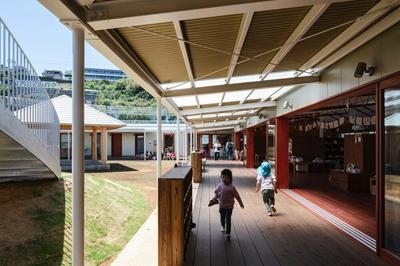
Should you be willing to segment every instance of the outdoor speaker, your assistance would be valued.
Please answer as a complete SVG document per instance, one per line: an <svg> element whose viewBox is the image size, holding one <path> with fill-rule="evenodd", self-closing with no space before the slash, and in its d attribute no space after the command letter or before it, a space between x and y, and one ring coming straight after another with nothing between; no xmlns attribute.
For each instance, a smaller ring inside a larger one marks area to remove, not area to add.
<svg viewBox="0 0 400 266"><path fill-rule="evenodd" d="M361 78L363 75L367 67L367 64L363 62L359 62L354 73L354 77L359 78Z"/></svg>
<svg viewBox="0 0 400 266"><path fill-rule="evenodd" d="M368 76L372 76L374 74L375 68L373 67L367 67L367 64L363 62L359 62L354 73L354 77L359 78L361 78L365 72Z"/></svg>

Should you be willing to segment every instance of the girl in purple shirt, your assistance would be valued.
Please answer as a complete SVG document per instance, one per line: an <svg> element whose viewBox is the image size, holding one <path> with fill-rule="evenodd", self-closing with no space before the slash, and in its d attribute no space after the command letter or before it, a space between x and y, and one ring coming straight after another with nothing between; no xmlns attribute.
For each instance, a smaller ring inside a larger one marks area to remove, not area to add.
<svg viewBox="0 0 400 266"><path fill-rule="evenodd" d="M231 224L231 218L234 205L234 198L238 201L241 208L244 208L244 206L240 196L237 190L232 184L232 173L229 169L225 169L221 171L221 177L222 181L217 187L215 191L215 198L219 200L219 207L221 227L221 232L225 232L227 240L231 239L230 238Z"/></svg>

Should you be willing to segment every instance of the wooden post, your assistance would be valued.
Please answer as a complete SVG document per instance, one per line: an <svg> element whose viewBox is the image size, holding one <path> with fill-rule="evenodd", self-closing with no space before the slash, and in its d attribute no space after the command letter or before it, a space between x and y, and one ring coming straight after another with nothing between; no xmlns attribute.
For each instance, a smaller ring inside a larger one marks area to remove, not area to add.
<svg viewBox="0 0 400 266"><path fill-rule="evenodd" d="M196 183L200 183L202 180L202 161L200 152L192 152L191 155L191 161L193 177L193 182Z"/></svg>
<svg viewBox="0 0 400 266"><path fill-rule="evenodd" d="M254 128L247 128L246 132L247 138L247 144L246 149L247 147L246 156L246 167L249 168L253 168L254 166Z"/></svg>
<svg viewBox="0 0 400 266"><path fill-rule="evenodd" d="M278 188L289 188L289 160L288 156L289 156L288 152L289 146L288 147L289 131L289 120L286 118L276 118L275 129L275 172L277 179L277 184Z"/></svg>
<svg viewBox="0 0 400 266"><path fill-rule="evenodd" d="M107 161L107 133L106 128L102 128L101 133L101 163L104 165L106 165Z"/></svg>
<svg viewBox="0 0 400 266"><path fill-rule="evenodd" d="M97 160L97 128L93 128L92 135L92 160Z"/></svg>

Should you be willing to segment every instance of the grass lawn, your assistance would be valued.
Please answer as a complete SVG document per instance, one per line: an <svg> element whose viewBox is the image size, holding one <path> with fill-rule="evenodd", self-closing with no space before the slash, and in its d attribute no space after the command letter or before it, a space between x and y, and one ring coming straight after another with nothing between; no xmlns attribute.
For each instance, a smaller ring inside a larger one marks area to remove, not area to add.
<svg viewBox="0 0 400 266"><path fill-rule="evenodd" d="M112 257L121 250L128 241L137 231L144 222L147 217L147 206L146 197L134 187L126 186L122 181L114 181L89 174L85 174L85 255L86 265L99 265ZM66 182L71 182L71 174L62 174ZM70 205L70 195L66 194L66 206Z"/></svg>
<svg viewBox="0 0 400 266"><path fill-rule="evenodd" d="M53 180L38 182L29 182L0 184L0 266L51 265L71 265L72 236L71 227L72 207L71 196L71 174L63 173L64 180ZM156 161L111 161L125 167L127 169L107 172L85 174L85 265L109 265L117 254L134 235L156 206L157 182L155 177L156 167ZM163 162L163 173L173 167L173 162Z"/></svg>

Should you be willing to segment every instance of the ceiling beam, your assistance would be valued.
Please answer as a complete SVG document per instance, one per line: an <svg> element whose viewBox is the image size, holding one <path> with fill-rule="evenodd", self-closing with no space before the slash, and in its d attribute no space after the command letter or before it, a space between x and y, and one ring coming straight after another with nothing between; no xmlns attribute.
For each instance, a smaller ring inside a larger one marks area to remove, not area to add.
<svg viewBox="0 0 400 266"><path fill-rule="evenodd" d="M296 85L319 82L320 80L319 76L307 76L305 77L299 77L280 79L260 81L231 84L229 84L212 86L196 88L175 90L167 91L163 93L163 97L169 98L174 97L186 96L215 93L226 92L239 91L251 89L258 89L278 87Z"/></svg>
<svg viewBox="0 0 400 266"><path fill-rule="evenodd" d="M306 71L312 68L328 56L339 49L343 45L353 38L360 32L386 12L392 5L399 2L398 0L383 0L378 3L366 13L372 13L362 18L355 22L328 44L306 62L298 69Z"/></svg>
<svg viewBox="0 0 400 266"><path fill-rule="evenodd" d="M212 127L216 127L236 125L247 121L244 119L242 119L240 120L225 121L221 122L211 122L207 123L193 124L195 128L200 128L204 127L205 128Z"/></svg>
<svg viewBox="0 0 400 266"><path fill-rule="evenodd" d="M234 125L230 126L222 127L214 127L200 128L196 128L196 131L199 132L217 131L232 130L234 129Z"/></svg>
<svg viewBox="0 0 400 266"><path fill-rule="evenodd" d="M296 44L310 28L326 10L330 4L317 4L312 7L307 14L299 24L276 54L268 65L266 66L261 75L263 81L267 77L269 73L271 73Z"/></svg>
<svg viewBox="0 0 400 266"><path fill-rule="evenodd" d="M180 114L184 116L193 115L205 114L209 113L226 112L242 110L246 110L246 109L250 110L259 108L263 108L272 107L276 106L276 102L256 102L258 103L254 103L224 106L218 107L212 107L197 109L188 109L180 111Z"/></svg>
<svg viewBox="0 0 400 266"><path fill-rule="evenodd" d="M188 76L189 79L191 83L192 88L195 88L194 78L191 65L188 54L185 42L181 40L184 40L181 26L180 21L175 21L173 22L177 38L180 40L178 41L181 51L182 55L186 69Z"/></svg>
<svg viewBox="0 0 400 266"><path fill-rule="evenodd" d="M319 4L341 2L345 2L350 0L290 0L268 1L261 1L244 3L240 0L225 0L223 4L219 1L193 1L183 0L167 1L163 0L143 1L129 1L116 0L94 3L90 6L90 10L88 10L86 15L88 23L96 30L100 30L133 26L169 22L178 20L178 21L236 14L265 11L314 5Z"/></svg>
<svg viewBox="0 0 400 266"><path fill-rule="evenodd" d="M397 9L371 27L371 28L361 34L340 49L324 60L315 67L315 70L319 72L324 69L328 67L350 53L369 41L375 37L400 21L400 8Z"/></svg>
<svg viewBox="0 0 400 266"><path fill-rule="evenodd" d="M188 119L189 122L194 123L211 122L218 121L216 122L225 121L229 121L236 120L239 118L245 118L253 116L257 116L256 112L251 114L238 115L234 115L219 117L201 118L192 119Z"/></svg>
<svg viewBox="0 0 400 266"><path fill-rule="evenodd" d="M227 76L226 81L226 83L229 83L232 76L234 72L239 56L238 56L241 52L248 30L250 26L251 22L254 12L248 12L242 15L241 25L240 25L235 44L233 52L234 53L231 57Z"/></svg>

